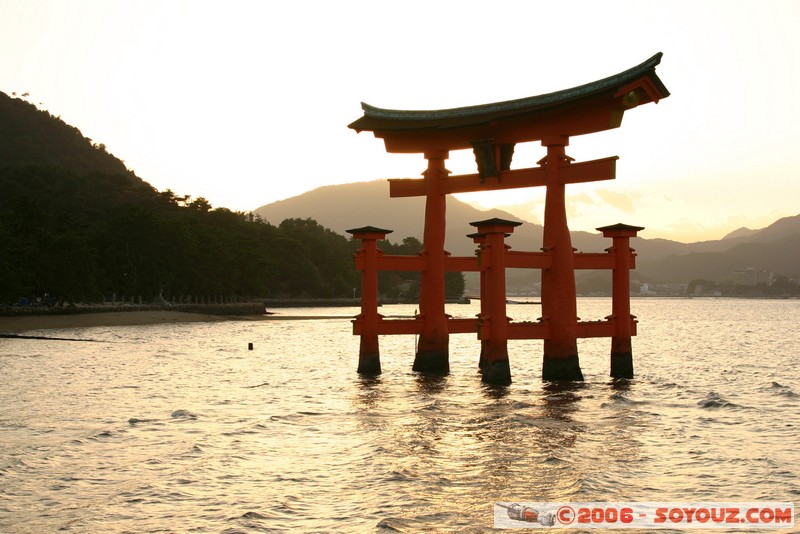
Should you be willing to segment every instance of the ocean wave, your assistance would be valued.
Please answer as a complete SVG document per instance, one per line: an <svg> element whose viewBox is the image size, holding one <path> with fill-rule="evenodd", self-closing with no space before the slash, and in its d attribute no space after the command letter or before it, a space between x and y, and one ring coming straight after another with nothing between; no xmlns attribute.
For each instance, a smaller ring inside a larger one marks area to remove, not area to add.
<svg viewBox="0 0 800 534"><path fill-rule="evenodd" d="M697 405L704 409L725 408L740 408L741 406L735 403L729 401L719 393L712 391L703 399L697 402Z"/></svg>
<svg viewBox="0 0 800 534"><path fill-rule="evenodd" d="M193 413L187 410L183 409L179 409L174 411L169 415L173 418L182 419L190 419L192 420L197 419L197 416Z"/></svg>
<svg viewBox="0 0 800 534"><path fill-rule="evenodd" d="M796 398L800 397L791 387L773 381L768 389L773 392L779 395L791 398Z"/></svg>

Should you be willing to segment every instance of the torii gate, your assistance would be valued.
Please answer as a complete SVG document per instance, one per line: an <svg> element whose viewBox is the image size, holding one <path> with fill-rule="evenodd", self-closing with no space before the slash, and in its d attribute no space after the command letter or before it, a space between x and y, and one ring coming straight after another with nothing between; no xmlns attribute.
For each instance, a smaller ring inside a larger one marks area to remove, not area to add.
<svg viewBox="0 0 800 534"><path fill-rule="evenodd" d="M379 269L421 270L419 316L403 326L397 321L384 321L373 309L378 291L362 291L362 314L355 320L354 332L362 336L359 372L379 372L377 334L416 333L420 335L413 369L424 373L445 373L449 371L448 333L476 331L484 339L480 325L469 328L445 314L444 274L446 270L478 270L465 258L451 258L444 249L446 194L538 186L546 186L543 245L541 253L531 253L524 266L542 269L542 323L514 339L544 339L543 380L583 380L577 352L577 337L612 336L612 376L632 376L630 335L635 334L635 321L629 312L628 287L618 288L622 278L628 280L633 254L625 242L642 228L622 225L601 228L605 236L614 238L614 248L625 248L624 253L616 253L614 263L575 254L568 229L565 202L565 184L614 179L617 156L578 163L564 153L570 137L619 127L625 111L670 95L654 71L663 56L660 52L643 63L614 76L569 89L528 98L469 107L429 111L380 109L362 102L363 116L348 126L358 132L369 131L383 140L388 153L422 153L428 163L422 179L389 179L391 197L426 196L423 253L407 260L384 258L383 266L379 266L376 242L390 231L368 226L348 231L364 242L359 262L363 283L370 283ZM615 302L615 313L627 310L627 317L616 317L611 328L584 327L578 320L574 268L614 268L615 297L624 297L626 305ZM481 321L490 323L488 338L504 343L508 339L504 291L490 290L492 316L482 312ZM488 256L495 265L506 257L497 240L514 229L510 221L487 221L477 241L491 242ZM537 141L547 148L546 156L534 168L510 169L515 144ZM451 177L444 163L451 150L473 149L479 172ZM503 348L495 348L483 378L490 382L509 382L508 358L502 359ZM620 262L625 265L625 274L617 274Z"/></svg>

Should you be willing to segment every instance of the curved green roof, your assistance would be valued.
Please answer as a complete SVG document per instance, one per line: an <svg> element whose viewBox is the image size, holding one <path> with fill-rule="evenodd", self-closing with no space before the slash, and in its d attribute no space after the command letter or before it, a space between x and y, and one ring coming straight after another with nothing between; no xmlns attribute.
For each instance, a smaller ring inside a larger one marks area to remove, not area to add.
<svg viewBox="0 0 800 534"><path fill-rule="evenodd" d="M441 129L472 126L493 121L499 118L529 114L616 91L644 77L649 78L658 93L654 99L669 97L669 92L655 73L655 68L661 61L662 53L659 52L641 64L612 76L576 87L555 92L518 99L480 105L438 110L402 110L378 108L362 102L363 116L348 126L357 131L428 129Z"/></svg>

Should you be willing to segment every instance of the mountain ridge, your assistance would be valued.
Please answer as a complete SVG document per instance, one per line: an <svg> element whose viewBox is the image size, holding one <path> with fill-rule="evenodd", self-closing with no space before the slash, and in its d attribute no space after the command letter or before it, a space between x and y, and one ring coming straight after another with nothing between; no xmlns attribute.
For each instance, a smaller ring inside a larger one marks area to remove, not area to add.
<svg viewBox="0 0 800 534"><path fill-rule="evenodd" d="M13 98L0 90L0 162L6 166L21 166L32 165L52 167L71 171L79 174L96 173L122 176L139 186L150 186L126 167L123 161L108 152L102 143L94 143L83 135L79 129L66 123L60 118L53 115L20 98Z"/></svg>
<svg viewBox="0 0 800 534"><path fill-rule="evenodd" d="M638 257L637 276L661 282L688 282L695 278L712 276L717 278L732 277L734 271L752 267L773 271L777 274L795 276L800 272L800 247L792 247L792 236L800 236L800 214L780 219L760 230L734 231L722 239L685 243L659 238L649 239L638 237L631 240ZM286 218L311 218L336 232L343 233L349 228L371 225L393 230L388 239L399 242L407 236L422 239L425 197L390 198L388 183L385 179L321 187L303 194L259 207L253 212L274 225ZM474 243L465 237L473 229L468 223L494 217L523 222L507 241L516 250L539 250L544 226L523 220L500 209L481 210L449 196L447 202L446 249L453 254L470 255L474 253ZM573 246L580 252L599 252L610 246L610 242L597 232L571 231Z"/></svg>

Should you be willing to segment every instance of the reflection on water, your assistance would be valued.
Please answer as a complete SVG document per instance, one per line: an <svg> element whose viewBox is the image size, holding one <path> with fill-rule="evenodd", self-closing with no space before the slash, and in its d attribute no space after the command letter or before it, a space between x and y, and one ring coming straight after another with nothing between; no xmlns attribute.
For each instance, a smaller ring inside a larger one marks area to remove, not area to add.
<svg viewBox="0 0 800 534"><path fill-rule="evenodd" d="M414 380L418 393L422 395L435 395L441 393L446 388L448 376L435 375L431 376L429 375L415 374Z"/></svg>
<svg viewBox="0 0 800 534"><path fill-rule="evenodd" d="M794 500L800 493L797 442L800 425L800 372L794 363L799 343L800 303L789 301L635 300L641 335L633 341L637 377L631 381L608 378L608 339L580 340L584 383L542 383L540 341L513 341L508 344L514 383L507 387L482 384L476 364L479 346L473 335L451 337L451 374L430 378L412 372L413 348L406 337L381 337L383 374L375 378L356 375L358 342L346 320L242 322L64 330L56 335L112 340L116 343L68 344L55 341L4 340L0 366L0 532L191 531L235 532L286 531L487 531L491 525L493 502L584 501ZM607 315L608 300L582 300L580 316L591 318ZM449 309L454 316L475 314L476 306ZM412 310L399 306L392 314L408 314ZM325 315L348 315L352 310L342 309ZM525 306L516 306L513 313L526 314Z"/></svg>

